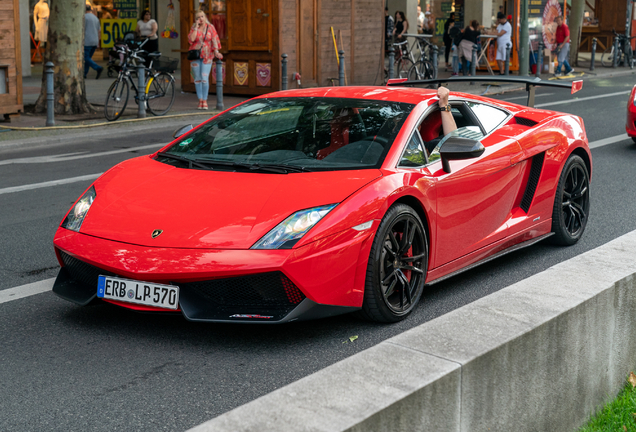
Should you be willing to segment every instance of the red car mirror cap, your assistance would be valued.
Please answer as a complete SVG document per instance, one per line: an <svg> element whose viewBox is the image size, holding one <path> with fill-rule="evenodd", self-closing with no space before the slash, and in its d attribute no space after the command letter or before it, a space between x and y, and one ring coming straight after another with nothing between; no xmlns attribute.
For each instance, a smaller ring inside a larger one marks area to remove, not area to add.
<svg viewBox="0 0 636 432"><path fill-rule="evenodd" d="M571 94L573 94L581 90L583 86L583 80L572 81Z"/></svg>

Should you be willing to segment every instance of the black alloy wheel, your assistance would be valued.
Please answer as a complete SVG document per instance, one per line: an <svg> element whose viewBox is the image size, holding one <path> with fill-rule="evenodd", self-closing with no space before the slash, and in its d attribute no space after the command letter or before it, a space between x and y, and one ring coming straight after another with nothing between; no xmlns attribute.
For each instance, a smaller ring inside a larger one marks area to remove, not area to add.
<svg viewBox="0 0 636 432"><path fill-rule="evenodd" d="M553 243L563 245L573 245L579 240L585 229L589 215L590 197L590 187L588 170L582 158L576 155L571 155L564 166L557 189L553 210L552 223L552 229L555 234L552 238Z"/></svg>
<svg viewBox="0 0 636 432"><path fill-rule="evenodd" d="M425 230L418 214L410 206L399 204L390 208L381 223L375 236L368 263L363 306L359 314L362 318L380 322L397 322L409 315L417 304L423 292L428 264L428 244Z"/></svg>

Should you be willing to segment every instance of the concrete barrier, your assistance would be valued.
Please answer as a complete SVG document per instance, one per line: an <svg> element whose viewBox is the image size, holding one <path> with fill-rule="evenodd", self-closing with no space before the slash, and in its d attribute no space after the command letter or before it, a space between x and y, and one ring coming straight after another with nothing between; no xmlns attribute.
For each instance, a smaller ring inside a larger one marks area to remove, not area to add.
<svg viewBox="0 0 636 432"><path fill-rule="evenodd" d="M636 231L529 278L383 342L373 347L191 429L196 432L251 431L467 431L572 431L586 422L590 414L620 390L629 372L636 369Z"/></svg>

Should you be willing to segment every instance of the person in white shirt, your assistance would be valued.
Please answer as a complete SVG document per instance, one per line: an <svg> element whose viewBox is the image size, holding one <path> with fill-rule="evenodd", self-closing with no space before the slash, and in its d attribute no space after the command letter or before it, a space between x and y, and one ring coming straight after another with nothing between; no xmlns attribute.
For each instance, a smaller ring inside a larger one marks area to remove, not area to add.
<svg viewBox="0 0 636 432"><path fill-rule="evenodd" d="M498 64L499 70L500 75L503 75L505 70L506 46L509 42L511 45L511 38L512 28L509 22L508 22L505 14L501 12L498 12L497 19L499 23L496 29L497 43L497 48L496 59Z"/></svg>

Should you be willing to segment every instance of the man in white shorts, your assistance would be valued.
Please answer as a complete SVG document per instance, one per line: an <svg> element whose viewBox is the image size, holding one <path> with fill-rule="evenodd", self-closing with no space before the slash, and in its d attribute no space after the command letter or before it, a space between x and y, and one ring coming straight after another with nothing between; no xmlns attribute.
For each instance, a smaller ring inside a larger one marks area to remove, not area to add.
<svg viewBox="0 0 636 432"><path fill-rule="evenodd" d="M505 14L501 12L498 12L497 19L499 23L496 29L497 43L497 48L496 59L498 64L499 70L499 75L504 75L505 68L506 50L506 45L511 42L511 38L512 28L509 22L508 22ZM512 43L511 46L512 49Z"/></svg>

